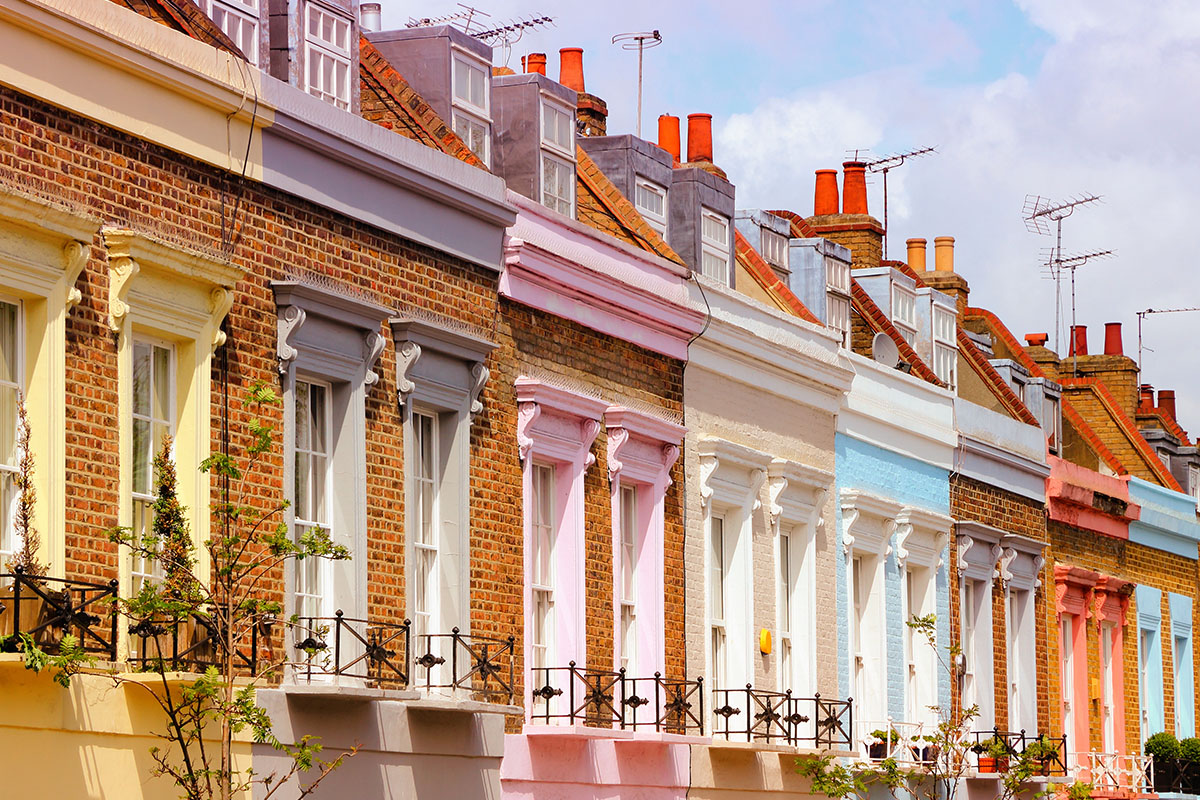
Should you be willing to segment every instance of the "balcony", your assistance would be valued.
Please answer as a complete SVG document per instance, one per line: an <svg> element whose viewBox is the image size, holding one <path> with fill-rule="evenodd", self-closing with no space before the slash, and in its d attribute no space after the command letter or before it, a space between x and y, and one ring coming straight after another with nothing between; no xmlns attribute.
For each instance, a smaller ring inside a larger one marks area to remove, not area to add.
<svg viewBox="0 0 1200 800"><path fill-rule="evenodd" d="M714 708L712 713L722 721L714 724L713 736L732 741L760 742L782 744L803 748L848 750L853 746L852 733L854 725L852 700L832 700L821 697L819 693L811 697L794 697L790 690L784 693L755 689L749 684L743 689L714 689Z"/></svg>
<svg viewBox="0 0 1200 800"><path fill-rule="evenodd" d="M96 583L48 577L33 577L17 570L8 574L0 574L0 624L4 652L18 652L20 643L15 634L25 634L40 648L53 654L66 634L77 637L80 647L88 653L115 662L117 657L117 616L114 602L117 596L117 582Z"/></svg>
<svg viewBox="0 0 1200 800"><path fill-rule="evenodd" d="M448 634L412 635L411 621L389 622L348 618L339 610L333 618L304 618L297 626L295 647L298 657L292 665L292 681L298 684L345 687L352 684L366 689L409 690L427 698L440 697L450 701L468 701L511 706L515 693L514 637L500 638L464 634L456 627Z"/></svg>
<svg viewBox="0 0 1200 800"><path fill-rule="evenodd" d="M1139 793L1151 791L1153 762L1151 756L1114 753L1091 752L1070 754L1070 774L1074 781L1091 783L1097 792L1131 791L1135 793Z"/></svg>
<svg viewBox="0 0 1200 800"><path fill-rule="evenodd" d="M927 726L923 723L897 722L890 717L884 720L859 720L854 743L861 752L866 752L868 761L879 762L890 759L903 766L911 766L936 762L938 751L923 737L937 734L936 726Z"/></svg>
<svg viewBox="0 0 1200 800"><path fill-rule="evenodd" d="M225 633L218 616L210 611L199 611L178 617L140 620L129 626L129 663L136 671L159 670L170 672L203 673L209 666L222 668L222 643ZM257 676L260 668L272 665L260 662L260 642L265 646L269 644L275 619L273 615L260 615L257 619L243 621L249 625L250 638L247 646L236 648L233 654L232 665L235 674L250 677Z"/></svg>
<svg viewBox="0 0 1200 800"><path fill-rule="evenodd" d="M1023 730L1018 732L1002 731L994 728L989 731L977 731L973 733L974 742L970 749L975 758L976 774L1006 773L1013 762L1026 757L1038 777L1065 776L1070 774L1068 767L1067 736L1053 737L1043 734L1028 734Z"/></svg>

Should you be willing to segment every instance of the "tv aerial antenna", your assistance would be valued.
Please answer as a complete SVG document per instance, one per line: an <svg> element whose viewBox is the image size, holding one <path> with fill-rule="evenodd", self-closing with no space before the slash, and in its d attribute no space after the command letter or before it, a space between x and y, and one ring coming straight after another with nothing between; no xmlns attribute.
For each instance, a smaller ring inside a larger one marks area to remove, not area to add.
<svg viewBox="0 0 1200 800"><path fill-rule="evenodd" d="M619 44L623 50L638 50L637 111L636 131L639 139L642 134L642 109L643 67L644 51L662 45L662 38L659 29L647 32L630 32L617 34L612 37L611 44Z"/></svg>
<svg viewBox="0 0 1200 800"><path fill-rule="evenodd" d="M495 24L490 18L490 14L467 4L457 3L461 11L436 17L409 18L406 27L411 28L428 27L442 25L453 25L469 35L494 47L502 48L504 53L503 61L507 65L510 58L512 48L523 36L527 31L553 24L553 18L547 15L538 14L514 18L502 24Z"/></svg>
<svg viewBox="0 0 1200 800"><path fill-rule="evenodd" d="M1142 328L1144 319L1147 315L1170 313L1181 313L1200 312L1200 307L1187 307L1181 308L1158 309L1150 308L1137 312L1138 324L1138 363L1139 383L1142 369L1143 345ZM1152 348L1146 347L1145 349L1154 352Z"/></svg>
<svg viewBox="0 0 1200 800"><path fill-rule="evenodd" d="M865 166L868 171L874 173L882 173L883 181L884 225L883 258L887 261L888 253L888 239L890 232L888 221L888 197L887 180L889 171L903 165L907 160L938 152L935 145L915 149L900 153L883 156L866 162ZM855 150L855 157L857 161L859 151Z"/></svg>
<svg viewBox="0 0 1200 800"><path fill-rule="evenodd" d="M1055 230L1056 244L1048 250L1046 266L1050 276L1055 282L1055 351L1060 352L1060 335L1062 327L1062 279L1064 269L1070 272L1071 304L1071 327L1073 331L1076 323L1076 291L1075 274L1077 269L1091 260L1114 255L1112 250L1097 251L1086 253L1064 255L1062 251L1062 221L1073 214L1077 208L1101 202L1101 195L1084 194L1059 202L1051 201L1038 195L1027 195L1022 212L1027 230L1040 235L1050 235L1052 223ZM1075 353L1071 361L1073 374L1077 374Z"/></svg>
<svg viewBox="0 0 1200 800"><path fill-rule="evenodd" d="M476 15L487 17L491 15L480 10L462 3L457 3L461 11L435 17L409 17L405 28L418 28L454 24L465 32L470 33L470 28Z"/></svg>

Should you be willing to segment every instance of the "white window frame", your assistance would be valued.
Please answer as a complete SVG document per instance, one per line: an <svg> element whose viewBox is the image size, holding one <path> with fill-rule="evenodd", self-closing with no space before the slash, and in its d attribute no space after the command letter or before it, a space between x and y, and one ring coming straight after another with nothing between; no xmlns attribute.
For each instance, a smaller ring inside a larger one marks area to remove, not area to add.
<svg viewBox="0 0 1200 800"><path fill-rule="evenodd" d="M323 428L324 452L319 452L311 448L304 449L297 443L292 447L293 471L297 468L302 458L308 458L310 474L315 460L319 458L324 460L324 475L321 482L323 496L320 500L321 518L306 519L301 516L299 498L293 496L293 538L297 541L309 530L319 530L333 538L332 508L333 504L334 463L333 412L334 393L332 385L326 381L302 375L296 377L294 389L291 393L293 430L293 441L299 442L299 397L301 385L323 391L325 396L322 417L317 423ZM327 559L304 559L295 561L291 613L296 613L303 619L316 619L332 617L331 564ZM318 625L305 629L307 633L313 633Z"/></svg>
<svg viewBox="0 0 1200 800"><path fill-rule="evenodd" d="M629 484L620 484L618 488L620 507L618 526L620 532L619 573L616 595L619 603L618 626L619 635L618 666L629 675L635 677L641 674L637 669L638 639L637 611L638 601L637 595L639 552L645 537L641 530L638 499L639 487Z"/></svg>
<svg viewBox="0 0 1200 800"><path fill-rule="evenodd" d="M908 344L915 347L917 330L916 293L894 282L892 286L892 321L894 325Z"/></svg>
<svg viewBox="0 0 1200 800"><path fill-rule="evenodd" d="M706 527L706 577L706 589L708 620L706 641L709 684L712 688L735 688L734 684L729 683L726 675L729 671L728 637L726 621L729 596L733 593L729 586L731 551L726 540L726 517L724 513L712 513Z"/></svg>
<svg viewBox="0 0 1200 800"><path fill-rule="evenodd" d="M1124 720L1118 721L1115 715L1116 709L1115 694L1116 670L1124 666L1115 664L1116 648L1115 639L1119 630L1118 625L1112 621L1101 620L1098 627L1100 643L1100 692L1099 705L1101 717L1101 751L1107 753L1116 752L1116 733L1118 724L1124 724Z"/></svg>
<svg viewBox="0 0 1200 800"><path fill-rule="evenodd" d="M774 268L789 272L789 266L788 253L789 241L788 237L766 226L762 226L760 231L761 237L761 253L765 261Z"/></svg>
<svg viewBox="0 0 1200 800"><path fill-rule="evenodd" d="M353 94L351 75L352 58L351 49L354 43L349 40L353 31L352 20L329 6L309 0L305 0L305 8L303 34L305 49L304 85L307 92L342 109L349 110ZM331 88L312 84L311 78L314 60L321 61L317 57L328 59L335 65L334 80L336 80L336 65L344 67L343 85ZM335 24L343 22L346 26L346 47L311 33L310 29L314 15L322 15L332 18Z"/></svg>
<svg viewBox="0 0 1200 800"><path fill-rule="evenodd" d="M1138 585L1135 590L1136 614L1138 681L1141 736L1143 740L1150 735L1164 730L1165 716L1165 692L1163 662L1162 615L1161 611L1162 591L1148 585Z"/></svg>
<svg viewBox="0 0 1200 800"><path fill-rule="evenodd" d="M542 178L540 188L541 204L557 212L574 219L575 211L575 185L576 179L575 172L576 166L574 162L548 150L543 150L540 157L541 161L541 174ZM567 192L565 196L547 192L546 179L549 165L553 165L557 168L565 171L567 178Z"/></svg>
<svg viewBox="0 0 1200 800"><path fill-rule="evenodd" d="M532 604L530 634L531 672L535 685L541 685L536 670L556 667L555 650L555 555L558 526L556 519L557 465L537 461L532 466L531 523L532 534L530 556L533 565L530 570L530 581ZM538 565L544 545L545 574L539 575ZM547 675L546 682L552 683Z"/></svg>
<svg viewBox="0 0 1200 800"><path fill-rule="evenodd" d="M260 10L257 0L210 0L202 5L205 13L242 51L251 65L258 66L260 43ZM228 17L250 24L251 29L249 49L228 28L217 19L218 9Z"/></svg>
<svg viewBox="0 0 1200 800"><path fill-rule="evenodd" d="M492 119L490 115L490 68L483 62L469 56L457 48L452 48L452 56L450 62L450 76L452 116L451 123L455 132L474 153L490 168ZM483 76L483 104L479 105L466 98L460 97L457 92L457 70L460 63L468 69L478 70ZM475 125L483 129L482 153L472 148L469 136L464 136L460 126L460 119L466 126Z"/></svg>
<svg viewBox="0 0 1200 800"><path fill-rule="evenodd" d="M905 582L901 587L905 624L914 617L935 614L939 605L938 589L939 579L947 577L943 554L948 544L953 521L949 516L913 506L903 506L896 516L895 555ZM909 722L923 723L928 730L938 723L933 708L940 704L938 684L938 653L906 624L904 630L910 636L906 717ZM939 633L934 646L943 651L947 646Z"/></svg>
<svg viewBox="0 0 1200 800"><path fill-rule="evenodd" d="M933 368L938 378L953 389L957 384L957 364L958 352L956 339L957 317L954 312L934 304L932 308L933 350Z"/></svg>
<svg viewBox="0 0 1200 800"><path fill-rule="evenodd" d="M702 205L700 212L700 240L701 246L700 263L702 275L726 285L730 284L730 250L729 245L732 221L726 216ZM723 243L705 234L705 222L712 222L723 226L725 234L725 239ZM706 256L715 260L719 260L722 265L720 274L714 274L709 268Z"/></svg>
<svg viewBox="0 0 1200 800"><path fill-rule="evenodd" d="M637 176L635 182L634 199L636 208L648 225L662 236L666 237L667 233L669 214L669 190L653 181ZM662 201L662 212L657 212L641 202L643 191L660 197Z"/></svg>
<svg viewBox="0 0 1200 800"><path fill-rule="evenodd" d="M1047 444L1049 452L1056 455L1061 452L1062 444L1062 408L1060 396L1045 394L1042 406L1043 411L1041 423L1047 438Z"/></svg>
<svg viewBox="0 0 1200 800"><path fill-rule="evenodd" d="M996 565L1003 552L999 543L1004 535L1002 531L975 521L964 520L956 523L957 564L960 586L960 633L962 650L965 656L967 675L964 675L962 704L964 708L976 705L979 712L975 722L977 728L987 730L995 725L995 702L994 681L995 667L992 602ZM974 605L967 601L967 585L973 586ZM973 679L973 687L967 687L967 676Z"/></svg>
<svg viewBox="0 0 1200 800"><path fill-rule="evenodd" d="M12 438L11 453L0 454L0 573L7 572L7 564L21 548L22 544L15 529L15 516L20 492L16 484L22 454L18 443L20 427L18 404L23 401L25 390L25 320L23 304L20 298L0 293L0 304L10 305L16 308L15 319L12 366L14 381L0 380L0 391L12 392L12 426L8 433ZM11 458L11 463L5 463L4 458Z"/></svg>
<svg viewBox="0 0 1200 800"><path fill-rule="evenodd" d="M1070 738L1076 731L1075 716L1076 712L1075 705L1075 649L1074 645L1076 634L1075 628L1079 617L1075 614L1064 612L1060 615L1059 634L1059 648L1062 667L1061 672L1061 696L1063 719L1063 731ZM1081 712L1087 714L1086 706Z"/></svg>
<svg viewBox="0 0 1200 800"><path fill-rule="evenodd" d="M166 376L167 390L166 404L168 416L160 419L151 412L148 416L137 411L135 397L130 398L130 433L132 437L138 422L150 425L151 441L147 463L142 465L147 475L148 491L139 492L135 481L131 481L129 500L131 508L132 532L139 540L151 531L153 524L153 506L156 499L157 489L153 466L158 450L153 432L155 426L161 424L173 441L176 435L176 408L177 378L176 349L173 343L161 338L138 333L133 336L133 357L136 362L138 347L149 347L151 358L151 385L148 390L151 404L155 393L154 356L157 349L165 350L167 354ZM162 562L130 551L131 590L135 595L148 582L156 582L164 576ZM138 455L134 450L132 438L129 447L136 463ZM172 458L174 458L174 444L172 444Z"/></svg>
<svg viewBox="0 0 1200 800"><path fill-rule="evenodd" d="M412 529L413 569L413 637L441 632L439 608L440 586L439 578L440 528L439 505L441 462L439 435L440 420L437 412L418 407L412 409L410 429L413 433L413 458L411 470L412 494L415 504L413 516L416 526ZM424 581L420 578L420 563L424 559L429 562ZM425 500L422 490L426 486L429 491L429 508L425 508ZM429 515L428 530L423 530L425 512ZM426 448L430 461L425 464ZM423 447L426 441L429 436L428 448ZM428 432L422 432L427 423Z"/></svg>
<svg viewBox="0 0 1200 800"><path fill-rule="evenodd" d="M1181 739L1194 736L1196 732L1195 707L1193 616L1194 601L1191 597L1174 593L1168 593L1168 603L1173 659L1173 675L1176 733L1177 737Z"/></svg>

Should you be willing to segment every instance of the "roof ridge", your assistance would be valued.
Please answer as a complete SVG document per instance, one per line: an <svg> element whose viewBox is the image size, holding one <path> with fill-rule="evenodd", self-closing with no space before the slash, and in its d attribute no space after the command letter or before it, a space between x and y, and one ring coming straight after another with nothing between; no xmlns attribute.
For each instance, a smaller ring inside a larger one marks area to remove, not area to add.
<svg viewBox="0 0 1200 800"><path fill-rule="evenodd" d="M683 260L644 219L634 206L581 147L576 145L578 179L586 185L615 220L620 225L636 240L643 249L687 267Z"/></svg>
<svg viewBox="0 0 1200 800"><path fill-rule="evenodd" d="M1099 457L1115 472L1119 475L1129 474L1116 456L1099 437L1094 430L1086 420L1068 399L1064 396L1061 400L1061 405L1064 415L1068 416L1072 424L1080 434L1086 439L1096 452Z"/></svg>
<svg viewBox="0 0 1200 800"><path fill-rule="evenodd" d="M1138 410L1134 416L1135 423L1138 417L1151 417L1161 423L1165 431L1179 438L1184 446L1191 446L1191 443L1186 433L1178 423L1177 421L1170 418L1157 408L1151 408L1147 410Z"/></svg>
<svg viewBox="0 0 1200 800"><path fill-rule="evenodd" d="M791 290L787 285L783 283L763 257L757 252L739 230L735 229L735 256L743 260L747 271L766 292L798 316L808 321L820 325L824 325Z"/></svg>
<svg viewBox="0 0 1200 800"><path fill-rule="evenodd" d="M1045 371L1036 363L1003 322L992 312L986 309L974 307L967 307L964 311L964 318L981 318L994 323L995 331L1004 340L1019 362L1035 377L1050 379Z"/></svg>
<svg viewBox="0 0 1200 800"><path fill-rule="evenodd" d="M792 233L792 238L817 238L820 236L803 217L795 212L783 209L778 210L767 210L767 213L773 214L790 222Z"/></svg>
<svg viewBox="0 0 1200 800"><path fill-rule="evenodd" d="M1021 400L990 363L961 326L956 324L956 336L960 350L991 389L993 393L1006 409L1022 421L1040 428L1041 423Z"/></svg>
<svg viewBox="0 0 1200 800"><path fill-rule="evenodd" d="M859 314L867 319L877 331L887 333L896 345L901 356L912 366L912 370L921 378L938 386L946 386L912 348L882 311L855 279L851 277L852 304L860 307Z"/></svg>

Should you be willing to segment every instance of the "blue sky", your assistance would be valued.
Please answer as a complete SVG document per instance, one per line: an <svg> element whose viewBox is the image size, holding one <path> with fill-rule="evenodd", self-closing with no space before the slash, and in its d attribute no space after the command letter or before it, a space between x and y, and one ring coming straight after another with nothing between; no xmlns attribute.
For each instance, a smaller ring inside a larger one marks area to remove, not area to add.
<svg viewBox="0 0 1200 800"><path fill-rule="evenodd" d="M636 101L636 56L609 44L616 32L659 29L665 41L646 55L644 137L653 139L658 114L713 113L716 160L736 183L739 207L782 207L811 214L813 170L837 166L855 146L882 153L938 144L939 154L907 165L889 177L890 254L901 258L906 237L956 236L958 270L972 284L971 302L998 312L1016 334L1054 330L1054 289L1041 275L1040 254L1049 241L1025 231L1020 212L1028 192L1057 199L1085 192L1104 195L1105 203L1079 212L1063 227L1067 251L1114 249L1117 255L1079 270L1078 321L1089 326L1093 351L1101 347L1104 322L1125 322L1126 353L1137 354L1136 311L1151 307L1200 306L1200 268L1192 266L1200 176L1200 5L1189 0L1043 0L936 2L932 0L836 0L705 2L608 0L604 3L497 1L484 7L497 21L535 12L553 15L557 25L531 34L515 46L508 62L517 69L523 52L548 52L551 76L557 76L559 47L582 46L588 90L609 102L609 132L633 132ZM1200 434L1200 313L1148 317L1143 380L1177 392L1182 425ZM456 4L384 0L384 27L401 27L409 14L432 15L455 11ZM871 186L872 212L883 216L878 184Z"/></svg>

